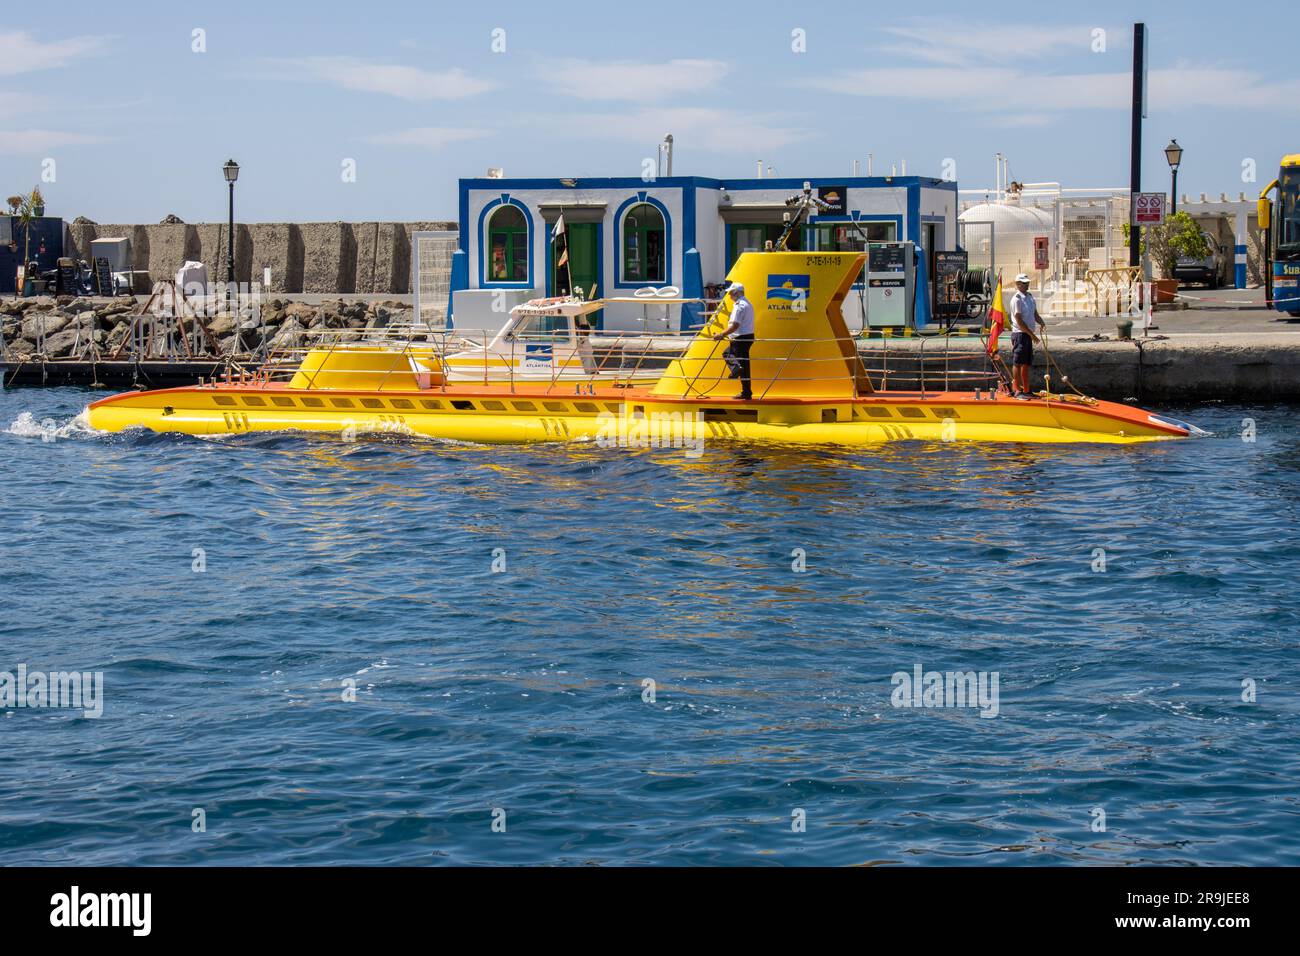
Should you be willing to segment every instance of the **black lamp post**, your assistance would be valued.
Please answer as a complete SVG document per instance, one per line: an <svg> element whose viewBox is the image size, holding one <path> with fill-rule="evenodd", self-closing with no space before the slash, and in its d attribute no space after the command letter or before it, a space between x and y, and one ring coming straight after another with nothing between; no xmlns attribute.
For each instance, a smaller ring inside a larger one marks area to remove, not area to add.
<svg viewBox="0 0 1300 956"><path fill-rule="evenodd" d="M226 162L223 167L223 172L229 187L229 219L228 242L228 259L227 282L231 285L235 283L234 250L234 186L239 174L240 166L232 159Z"/></svg>
<svg viewBox="0 0 1300 956"><path fill-rule="evenodd" d="M1177 210L1177 175L1183 152L1183 148L1173 139L1164 151L1171 170L1172 180L1171 207L1170 212L1172 216Z"/></svg>

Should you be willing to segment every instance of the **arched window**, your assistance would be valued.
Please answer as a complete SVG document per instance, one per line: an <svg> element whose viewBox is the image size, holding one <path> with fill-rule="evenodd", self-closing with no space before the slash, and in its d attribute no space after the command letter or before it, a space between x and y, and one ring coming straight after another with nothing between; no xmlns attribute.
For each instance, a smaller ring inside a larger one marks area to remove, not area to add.
<svg viewBox="0 0 1300 956"><path fill-rule="evenodd" d="M488 224L488 252L487 277L489 281L524 282L528 280L528 252L529 240L527 223L523 213L516 205L503 204L492 212Z"/></svg>
<svg viewBox="0 0 1300 956"><path fill-rule="evenodd" d="M665 222L662 213L654 206L647 203L640 203L631 207L625 216L622 225L623 247L623 282L666 282Z"/></svg>

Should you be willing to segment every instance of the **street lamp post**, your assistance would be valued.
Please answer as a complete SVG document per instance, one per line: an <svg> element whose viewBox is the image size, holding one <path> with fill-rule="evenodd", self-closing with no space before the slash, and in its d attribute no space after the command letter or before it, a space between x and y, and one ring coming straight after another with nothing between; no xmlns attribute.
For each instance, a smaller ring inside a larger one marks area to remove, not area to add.
<svg viewBox="0 0 1300 956"><path fill-rule="evenodd" d="M234 186L239 174L240 166L232 159L226 162L223 167L223 172L229 187L229 213L227 282L231 284L235 283L235 269L233 260L234 254Z"/></svg>
<svg viewBox="0 0 1300 956"><path fill-rule="evenodd" d="M231 348L230 355L238 354L242 347L242 341L238 318L235 279L234 252L234 188L239 172L239 165L231 158L223 165L223 173L229 187L228 253L226 293L226 307L234 320L234 338Z"/></svg>
<svg viewBox="0 0 1300 956"><path fill-rule="evenodd" d="M1176 139L1172 139L1164 151L1171 170L1172 181L1171 186L1171 203L1170 214L1173 215L1177 210L1177 175L1183 152L1183 148L1177 144Z"/></svg>

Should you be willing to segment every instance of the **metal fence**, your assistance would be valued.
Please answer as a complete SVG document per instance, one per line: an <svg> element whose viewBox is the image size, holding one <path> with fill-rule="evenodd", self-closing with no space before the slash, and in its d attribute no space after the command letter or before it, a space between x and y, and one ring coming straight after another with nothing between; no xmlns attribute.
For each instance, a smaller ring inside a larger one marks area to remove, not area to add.
<svg viewBox="0 0 1300 956"><path fill-rule="evenodd" d="M412 233L411 287L414 297L413 324L430 328L445 328L447 321L452 256L458 246L458 231L424 231Z"/></svg>

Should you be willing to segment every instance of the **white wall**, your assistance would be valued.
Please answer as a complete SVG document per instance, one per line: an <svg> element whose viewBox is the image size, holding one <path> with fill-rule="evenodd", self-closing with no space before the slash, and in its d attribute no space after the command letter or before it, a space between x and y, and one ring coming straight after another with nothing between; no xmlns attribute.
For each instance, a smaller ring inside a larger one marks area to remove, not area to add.
<svg viewBox="0 0 1300 956"><path fill-rule="evenodd" d="M492 189L473 189L468 194L468 224L472 234L468 246L470 288L480 288L486 225L480 230L479 221L484 208L504 194L525 204L532 217L531 251L533 267L533 297L545 295L549 227L542 215L542 205L605 203L602 225L602 271L600 292L604 297L631 296L635 289L614 286L620 250L615 243L615 213L624 202L643 192L665 205L671 222L671 234L667 251L671 285L682 285L683 257L682 233L684 221L681 187L646 184L640 188L625 187L585 189L550 188ZM605 327L619 330L644 328L644 310L638 305L616 304L605 310ZM651 309L653 327L659 327L662 308ZM677 315L674 309L670 320L676 329Z"/></svg>

